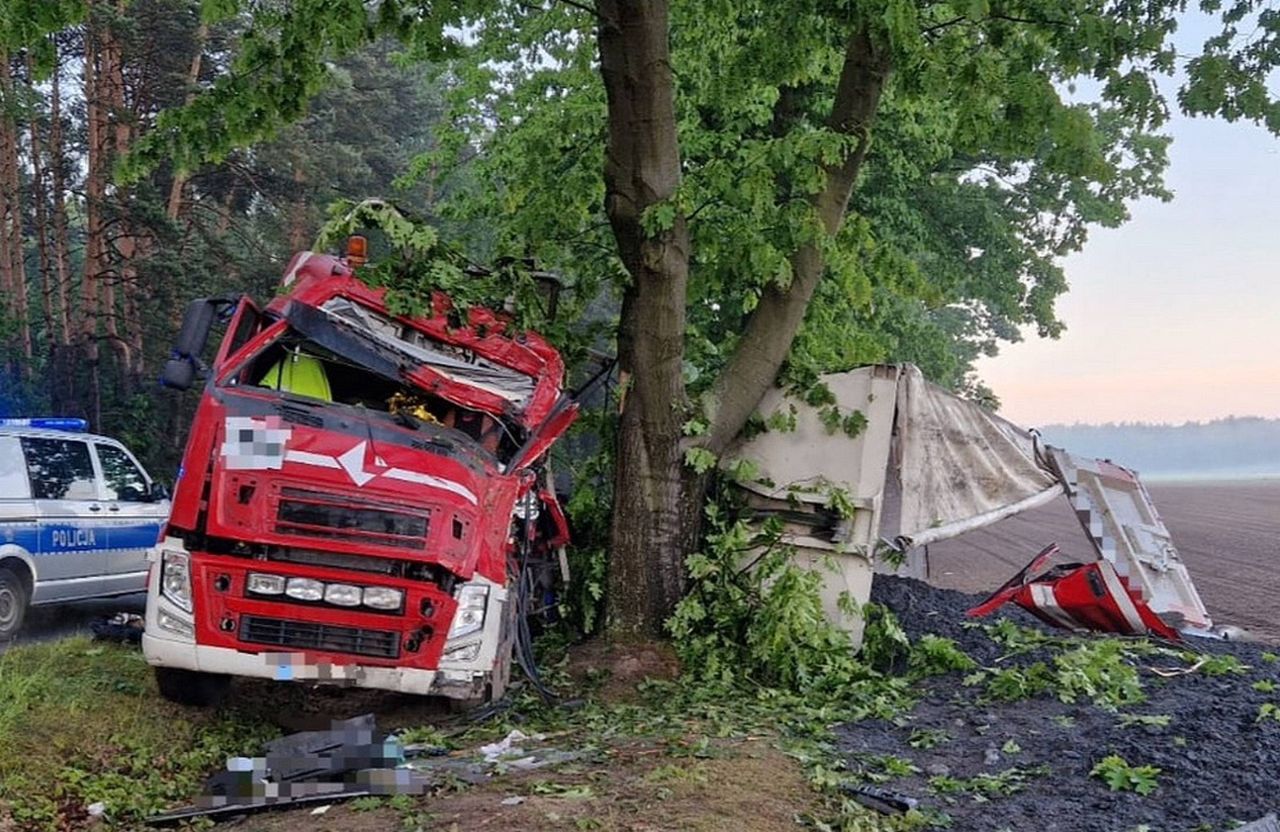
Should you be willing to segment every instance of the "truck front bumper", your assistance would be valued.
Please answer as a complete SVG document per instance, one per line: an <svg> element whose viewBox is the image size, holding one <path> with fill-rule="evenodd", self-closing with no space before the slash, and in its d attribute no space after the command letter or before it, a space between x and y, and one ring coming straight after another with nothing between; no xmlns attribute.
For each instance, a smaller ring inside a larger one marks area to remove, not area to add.
<svg viewBox="0 0 1280 832"><path fill-rule="evenodd" d="M394 667L361 664L357 661L331 661L304 652L244 650L196 642L193 614L178 607L160 592L160 566L162 550L186 552L180 541L168 538L150 551L151 568L142 645L145 660L153 666L281 681L297 681L380 689L419 695L433 695L465 700L483 699L494 687L503 688L509 660L509 645L503 645L503 619L507 598L506 589L490 582L489 603L482 631L448 643L453 647L475 646L465 657L450 658L448 652L437 669Z"/></svg>
<svg viewBox="0 0 1280 832"><path fill-rule="evenodd" d="M446 680L445 675L455 675L449 671L379 667L323 662L310 663L303 653L248 653L226 648L202 645L159 637L144 632L143 649L147 662L155 666L178 668L210 673L270 679L280 681L306 681L382 689L421 695L435 694L467 697L473 686L473 673L469 671L456 672L456 678Z"/></svg>

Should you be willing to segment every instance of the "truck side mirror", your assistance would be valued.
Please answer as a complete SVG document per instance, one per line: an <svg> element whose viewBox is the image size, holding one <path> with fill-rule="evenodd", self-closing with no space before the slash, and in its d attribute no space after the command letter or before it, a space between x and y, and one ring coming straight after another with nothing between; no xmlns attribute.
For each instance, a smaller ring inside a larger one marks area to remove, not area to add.
<svg viewBox="0 0 1280 832"><path fill-rule="evenodd" d="M204 350L219 308L228 305L231 301L224 298L199 298L192 301L187 308L172 350L172 356L164 366L160 380L162 386L180 390L190 389L194 382L197 368L200 364L200 357Z"/></svg>
<svg viewBox="0 0 1280 832"><path fill-rule="evenodd" d="M187 358L170 358L164 365L160 378L160 384L165 387L178 390L189 390L193 384L195 377L195 365L193 361Z"/></svg>
<svg viewBox="0 0 1280 832"><path fill-rule="evenodd" d="M200 297L189 304L185 313L182 324L174 344L174 355L181 357L197 358L204 350L215 317L216 303L214 299Z"/></svg>

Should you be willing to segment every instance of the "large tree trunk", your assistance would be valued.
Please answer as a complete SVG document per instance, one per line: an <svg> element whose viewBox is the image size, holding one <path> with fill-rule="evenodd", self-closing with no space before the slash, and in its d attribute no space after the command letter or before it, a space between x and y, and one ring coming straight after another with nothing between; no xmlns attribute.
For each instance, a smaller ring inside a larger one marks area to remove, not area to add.
<svg viewBox="0 0 1280 832"><path fill-rule="evenodd" d="M684 558L698 543L706 479L693 474L685 464L682 426L688 414L681 369L690 242L685 217L675 209L670 226L648 237L641 223L647 209L673 198L680 180L680 157L674 117L674 83L668 47L668 8L665 0L601 0L599 38L602 74L608 99L609 135L606 159L606 209L631 282L624 296L619 333L619 366L622 379L609 580L609 625L613 632L657 632L683 592ZM710 431L697 444L719 455L742 429L781 368L826 266L818 245L811 243L793 252L791 284L767 289L746 324L744 334L707 400ZM866 153L870 128L891 68L888 54L864 28L851 35L827 127L854 137L846 157L825 167L826 187L811 200L826 233L837 234Z"/></svg>
<svg viewBox="0 0 1280 832"><path fill-rule="evenodd" d="M619 370L623 380L616 461L608 602L608 626L615 635L657 632L683 591L683 558L688 545L690 507L680 439L686 414L682 367L689 243L686 219L677 212L669 227L649 237L641 223L647 209L673 198L680 181L680 156L676 133L673 78L668 45L669 14L667 0L601 0L599 34L601 70L608 101L609 131L605 165L606 211L631 282L625 294L619 337Z"/></svg>
<svg viewBox="0 0 1280 832"><path fill-rule="evenodd" d="M295 156L293 160L292 180L293 184L293 197L288 213L289 232L288 237L290 252L296 252L310 248L308 221L307 181L305 172L301 164L301 159Z"/></svg>
<svg viewBox="0 0 1280 832"><path fill-rule="evenodd" d="M16 297L17 291L10 247L9 225L14 208L9 190L11 151L16 150L16 138L9 134L9 120L5 114L11 103L4 80L7 75L8 54L0 51L0 293L3 297L0 301L3 305L0 310L8 318L16 315Z"/></svg>

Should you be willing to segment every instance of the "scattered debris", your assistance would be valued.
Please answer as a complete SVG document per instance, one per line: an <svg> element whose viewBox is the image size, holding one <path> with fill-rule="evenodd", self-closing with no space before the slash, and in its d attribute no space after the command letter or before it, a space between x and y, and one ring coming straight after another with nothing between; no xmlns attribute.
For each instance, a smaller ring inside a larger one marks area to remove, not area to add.
<svg viewBox="0 0 1280 832"><path fill-rule="evenodd" d="M111 641L137 644L141 642L145 623L143 616L136 614L124 612L119 612L112 616L99 618L90 623L90 629L95 640Z"/></svg>
<svg viewBox="0 0 1280 832"><path fill-rule="evenodd" d="M511 731L508 735L498 742L482 746L478 749L487 762L493 762L510 755L518 755L524 753L516 744L533 738L516 729Z"/></svg>
<svg viewBox="0 0 1280 832"><path fill-rule="evenodd" d="M483 783L505 770L528 771L577 759L582 752L551 749L528 750L520 745L545 741L546 735L528 735L516 730L497 742L482 746L472 752L450 755L441 746L402 743L399 738L379 731L372 713L342 721L334 721L329 730L296 733L265 743L263 756L228 758L225 769L207 779L203 795L192 805L148 818L150 826L174 825L199 817L219 820L275 807L320 804L310 814L323 815L334 802L357 797L424 794L445 782Z"/></svg>
<svg viewBox="0 0 1280 832"><path fill-rule="evenodd" d="M846 784L841 787L842 791L859 803L863 805L886 814L895 813L904 813L916 808L920 802L916 799L890 790L867 785Z"/></svg>
<svg viewBox="0 0 1280 832"><path fill-rule="evenodd" d="M1151 610L1139 593L1119 576L1110 561L1102 560L1087 564L1072 563L1057 565L1039 572L1059 551L1057 544L1051 544L1036 555L1030 563L984 601L966 612L966 617L984 617L1012 601L1049 625L1072 630L1092 630L1133 635L1147 634L1175 641L1180 639L1178 632L1167 625Z"/></svg>
<svg viewBox="0 0 1280 832"><path fill-rule="evenodd" d="M1280 832L1280 821L1274 813L1270 813L1259 819L1241 826L1235 828L1235 832Z"/></svg>

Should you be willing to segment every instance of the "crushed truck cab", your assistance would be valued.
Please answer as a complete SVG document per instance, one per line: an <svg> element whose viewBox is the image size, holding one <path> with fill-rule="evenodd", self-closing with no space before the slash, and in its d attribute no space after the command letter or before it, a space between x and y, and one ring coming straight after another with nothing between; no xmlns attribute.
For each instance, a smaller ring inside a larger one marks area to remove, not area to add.
<svg viewBox="0 0 1280 832"><path fill-rule="evenodd" d="M218 699L231 676L327 682L473 700L499 696L507 684L518 625L532 585L529 569L567 542L567 528L545 470L546 451L575 418L578 405L563 391L564 365L558 352L534 332L512 332L509 319L489 309L457 310L437 292L422 315L409 317L389 311L384 292L360 282L347 260L302 252L288 265L281 293L262 310L247 298L193 303L166 374L171 386L188 384L218 304L230 318L195 413L167 525L152 551L144 651L165 696L194 704Z"/></svg>

